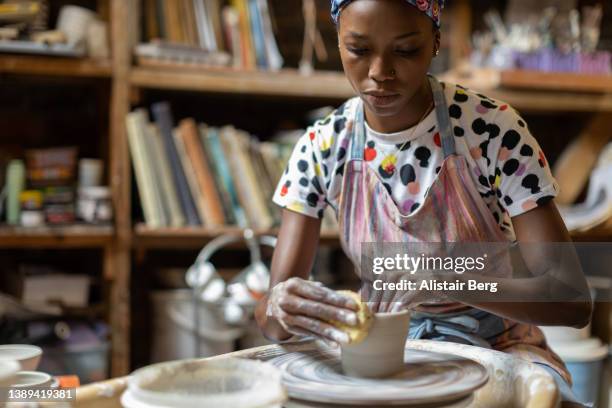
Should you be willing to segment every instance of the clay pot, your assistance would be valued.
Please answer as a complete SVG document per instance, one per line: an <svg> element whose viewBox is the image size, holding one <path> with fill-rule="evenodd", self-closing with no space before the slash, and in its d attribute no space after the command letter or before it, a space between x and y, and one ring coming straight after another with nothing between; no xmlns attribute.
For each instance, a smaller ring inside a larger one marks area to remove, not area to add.
<svg viewBox="0 0 612 408"><path fill-rule="evenodd" d="M391 313L378 313L374 315L374 319L368 335L360 344L341 345L341 363L345 374L358 377L375 378L387 377L402 371L404 367L404 353L405 345L408 334L411 314L408 310Z"/></svg>

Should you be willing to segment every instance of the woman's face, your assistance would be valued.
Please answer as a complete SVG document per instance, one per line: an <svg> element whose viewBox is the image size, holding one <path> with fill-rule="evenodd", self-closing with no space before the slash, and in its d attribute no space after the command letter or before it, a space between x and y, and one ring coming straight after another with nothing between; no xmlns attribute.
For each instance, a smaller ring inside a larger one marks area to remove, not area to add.
<svg viewBox="0 0 612 408"><path fill-rule="evenodd" d="M367 110L380 118L391 119L402 115L414 108L411 104L416 95L423 91L423 84L438 42L438 36L431 20L423 13L404 1L392 0L357 0L350 3L340 13L338 30L340 54L345 73L354 89L363 100Z"/></svg>

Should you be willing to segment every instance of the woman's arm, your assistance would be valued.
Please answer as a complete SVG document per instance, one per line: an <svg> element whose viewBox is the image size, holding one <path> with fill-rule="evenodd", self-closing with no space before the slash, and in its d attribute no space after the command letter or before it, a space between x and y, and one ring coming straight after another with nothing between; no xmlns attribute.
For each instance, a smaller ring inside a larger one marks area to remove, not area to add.
<svg viewBox="0 0 612 408"><path fill-rule="evenodd" d="M272 258L270 292L258 302L255 312L256 321L266 337L275 340L287 340L292 334L285 329L291 325L293 333L316 335L332 341L341 342L348 339L344 333L321 320L334 320L353 325L357 323L356 315L350 311L358 308L353 300L307 280L313 264L319 240L321 220L283 209L281 226L276 247ZM283 325L278 319L279 315L284 317Z"/></svg>
<svg viewBox="0 0 612 408"><path fill-rule="evenodd" d="M589 323L592 311L592 304L587 283L572 245L563 245L561 250L573 252L562 254L563 263L559 254L560 248L554 243L571 243L571 239L553 200L532 210L512 218L513 225L522 256L528 271L547 271L539 276L511 279L479 278L484 280L498 283L498 292L506 298L512 298L513 302L479 302L472 299L462 299L461 294L452 298L516 321L540 325L560 325L581 328ZM537 299L565 299L568 292L581 294L581 300L545 302ZM465 274L458 279L480 279L470 274ZM535 299L531 303L526 299Z"/></svg>

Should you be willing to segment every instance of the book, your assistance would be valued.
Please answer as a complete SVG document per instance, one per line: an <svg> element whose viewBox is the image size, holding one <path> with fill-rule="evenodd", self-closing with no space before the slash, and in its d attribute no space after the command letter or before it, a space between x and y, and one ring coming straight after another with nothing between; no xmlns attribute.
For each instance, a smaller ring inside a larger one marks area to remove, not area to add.
<svg viewBox="0 0 612 408"><path fill-rule="evenodd" d="M164 16L166 37L168 41L176 43L185 43L186 39L184 33L180 16L180 7L179 0L163 0L163 12Z"/></svg>
<svg viewBox="0 0 612 408"><path fill-rule="evenodd" d="M145 142L142 136L142 118L143 112L140 110L128 113L126 117L126 125L127 129L128 143L138 191L145 222L149 227L153 228L162 227L163 225L156 208L155 195L152 183L153 181L150 173L147 169L147 158L145 148Z"/></svg>
<svg viewBox="0 0 612 408"><path fill-rule="evenodd" d="M192 226L199 225L200 221L190 190L175 144L173 134L173 120L169 104L166 102L160 102L152 106L153 113L164 142L164 147L169 159L174 182L179 194L180 203L186 218L187 224Z"/></svg>
<svg viewBox="0 0 612 408"><path fill-rule="evenodd" d="M151 144L153 160L159 168L160 176L158 180L162 194L166 199L169 214L168 221L170 227L181 227L185 225L185 217L179 201L178 192L172 178L172 172L169 160L165 150L161 134L158 128L155 124L150 123L148 126L149 143Z"/></svg>
<svg viewBox="0 0 612 408"><path fill-rule="evenodd" d="M204 215L205 222L207 226L221 226L225 224L225 218L221 198L217 189L213 175L203 149L197 126L193 119L189 118L181 121L179 125L180 130L179 135L183 141L188 160L190 161L194 171L194 175L200 191L200 196L196 198L200 200Z"/></svg>
<svg viewBox="0 0 612 408"><path fill-rule="evenodd" d="M159 38L167 38L168 34L166 29L167 25L166 19L164 15L164 4L165 0L155 0L155 12L157 25L157 29L159 34Z"/></svg>
<svg viewBox="0 0 612 408"><path fill-rule="evenodd" d="M210 28L215 39L216 49L219 51L223 50L227 52L228 48L224 41L223 28L221 18L222 13L220 0L204 0L205 4Z"/></svg>
<svg viewBox="0 0 612 408"><path fill-rule="evenodd" d="M227 6L223 8L222 17L224 32L227 45L232 55L232 65L236 68L241 68L244 64L243 56L244 54L242 40L240 34L239 18L237 10L233 7Z"/></svg>
<svg viewBox="0 0 612 408"><path fill-rule="evenodd" d="M284 62L276 41L273 29L271 14L268 5L268 0L255 0L261 20L261 23L264 41L263 40L266 55L267 67L272 70L278 70L282 68Z"/></svg>
<svg viewBox="0 0 612 408"><path fill-rule="evenodd" d="M195 171L190 160L189 160L184 142L180 135L181 131L178 127L173 130L173 137L179 157L180 162L187 180L190 196L194 203L199 219L201 225L206 225L205 211L202 199L201 200L202 194L195 175Z"/></svg>
<svg viewBox="0 0 612 408"><path fill-rule="evenodd" d="M236 218L234 215L234 210L230 195L218 168L214 155L209 145L207 133L217 131L213 128L209 128L206 124L201 124L198 126L198 130L201 146L208 163L210 171L214 179L222 206L226 222L227 225L236 224Z"/></svg>
<svg viewBox="0 0 612 408"><path fill-rule="evenodd" d="M268 67L267 56L264 42L265 41L260 13L256 0L246 0L249 12L251 29L256 60L256 64L258 68L266 69Z"/></svg>
<svg viewBox="0 0 612 408"><path fill-rule="evenodd" d="M193 0L179 0L180 4L180 10L182 26L185 38L186 38L186 43L192 46L199 46L199 40L197 30L197 26L194 7Z"/></svg>
<svg viewBox="0 0 612 408"><path fill-rule="evenodd" d="M241 205L236 188L236 182L234 181L228 158L225 154L223 146L220 137L220 130L217 128L209 128L208 131L202 134L205 148L210 153L211 161L216 168L216 172L221 180L219 184L225 188L229 197L229 203L237 225L244 228L248 225L247 218L244 210Z"/></svg>
<svg viewBox="0 0 612 408"><path fill-rule="evenodd" d="M158 17L157 0L144 0L144 14L143 12L144 27L143 31L144 37L150 40L159 38L161 37L158 22L159 22Z"/></svg>
<svg viewBox="0 0 612 408"><path fill-rule="evenodd" d="M260 184L256 176L251 159L248 152L250 135L244 131L230 127L226 132L222 133L222 137L229 148L231 158L230 163L235 165L230 167L234 173L234 178L237 182L236 186L241 203L247 214L251 227L265 229L272 227L274 221L265 202L265 198L261 191Z"/></svg>
<svg viewBox="0 0 612 408"><path fill-rule="evenodd" d="M242 67L245 69L252 69L256 68L256 62L255 53L252 35L247 2L249 0L230 0L230 4L235 8L238 13L238 22L240 39L241 43L242 59L243 63Z"/></svg>
<svg viewBox="0 0 612 408"><path fill-rule="evenodd" d="M209 24L207 12L205 6L204 0L192 0L196 22L196 25L198 37L198 42L201 48L212 51L216 49L211 46L211 41L209 37L209 30L208 26Z"/></svg>
<svg viewBox="0 0 612 408"><path fill-rule="evenodd" d="M21 192L25 190L26 175L24 162L21 160L13 160L8 163L6 174L7 184L7 223L10 225L18 225L20 222L20 203L19 199Z"/></svg>

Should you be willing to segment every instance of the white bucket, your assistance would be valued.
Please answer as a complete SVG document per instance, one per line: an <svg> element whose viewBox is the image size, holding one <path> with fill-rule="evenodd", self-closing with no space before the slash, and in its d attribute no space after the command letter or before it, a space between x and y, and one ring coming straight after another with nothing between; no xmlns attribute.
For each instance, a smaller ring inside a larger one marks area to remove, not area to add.
<svg viewBox="0 0 612 408"><path fill-rule="evenodd" d="M209 361L201 360L191 360L156 364L135 371L128 380L128 387L121 398L121 403L124 408L155 408L188 407L241 408L280 408L287 397L281 382L281 372L272 365L258 361L233 358L224 358Z"/></svg>
<svg viewBox="0 0 612 408"><path fill-rule="evenodd" d="M603 362L609 353L609 348L596 338L589 338L575 341L551 344L551 347L565 363L572 377L573 383L572 389L580 401L587 403L594 403L597 407L597 402L602 374Z"/></svg>
<svg viewBox="0 0 612 408"><path fill-rule="evenodd" d="M244 329L229 327L223 320L221 314L215 305L199 302L198 314L199 328L199 333L196 333L196 326L194 318L194 300L190 289L156 291L152 293L153 311L154 315L153 324L152 362L156 362L201 357L206 357L234 351L234 341L242 335ZM195 349L199 339L199 356Z"/></svg>

